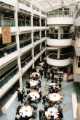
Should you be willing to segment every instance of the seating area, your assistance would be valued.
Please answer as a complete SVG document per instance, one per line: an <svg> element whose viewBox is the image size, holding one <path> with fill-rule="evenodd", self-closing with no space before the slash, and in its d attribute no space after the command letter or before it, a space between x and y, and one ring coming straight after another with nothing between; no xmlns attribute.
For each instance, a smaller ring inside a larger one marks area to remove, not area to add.
<svg viewBox="0 0 80 120"><path fill-rule="evenodd" d="M40 120L62 120L63 116L63 110L62 106L63 100L63 95L61 94L62 86L62 80L63 82L62 76L62 72L60 76L60 74L59 71L56 70L47 66L46 62L39 63L39 67L38 65L35 69L32 69L32 71L29 76L29 80L26 80L26 87L22 90L18 89L17 94L18 92L18 100L20 103L20 104L17 109L16 112L15 120L37 120L37 117ZM45 82L44 86L43 84L43 80L45 78L44 84ZM46 86L46 90L44 90L45 88ZM47 87L46 85L47 82Z"/></svg>

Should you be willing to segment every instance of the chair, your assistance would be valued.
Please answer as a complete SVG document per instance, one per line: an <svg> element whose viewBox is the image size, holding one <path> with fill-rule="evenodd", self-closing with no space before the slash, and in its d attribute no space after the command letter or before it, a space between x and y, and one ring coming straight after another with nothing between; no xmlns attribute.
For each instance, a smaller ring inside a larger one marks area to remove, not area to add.
<svg viewBox="0 0 80 120"><path fill-rule="evenodd" d="M32 118L35 119L37 115L36 112L33 112Z"/></svg>
<svg viewBox="0 0 80 120"><path fill-rule="evenodd" d="M43 110L39 110L39 120L44 120L43 116L44 118L44 111Z"/></svg>
<svg viewBox="0 0 80 120"><path fill-rule="evenodd" d="M31 104L35 111L36 109L37 111L37 105L35 104Z"/></svg>
<svg viewBox="0 0 80 120"><path fill-rule="evenodd" d="M19 111L21 107L21 105L20 105L17 107L16 114L19 114Z"/></svg>
<svg viewBox="0 0 80 120"><path fill-rule="evenodd" d="M27 80L26 83L26 88L30 88L30 84Z"/></svg>

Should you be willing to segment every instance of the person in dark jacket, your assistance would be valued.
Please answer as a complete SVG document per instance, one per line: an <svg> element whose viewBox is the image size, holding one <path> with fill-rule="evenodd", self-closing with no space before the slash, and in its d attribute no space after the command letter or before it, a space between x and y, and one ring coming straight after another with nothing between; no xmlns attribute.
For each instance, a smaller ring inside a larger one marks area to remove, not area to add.
<svg viewBox="0 0 80 120"><path fill-rule="evenodd" d="M18 102L19 100L22 104L23 102L23 94L19 89L18 92Z"/></svg>

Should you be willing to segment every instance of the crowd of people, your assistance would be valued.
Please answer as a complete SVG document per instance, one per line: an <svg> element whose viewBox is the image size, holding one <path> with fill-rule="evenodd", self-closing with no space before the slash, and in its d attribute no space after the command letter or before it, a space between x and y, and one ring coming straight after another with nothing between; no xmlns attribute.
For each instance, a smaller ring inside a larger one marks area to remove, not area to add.
<svg viewBox="0 0 80 120"><path fill-rule="evenodd" d="M62 84L61 86L62 79L58 73L56 67L55 70L52 68L48 66L46 62L44 62L44 64L40 66L39 71L36 70L38 69L32 69L32 72L31 72L29 81L26 81L26 88L25 88L22 90L18 89L18 101L22 103L18 106L18 107L16 111L16 115L15 120L37 120L37 115L36 113L39 112L39 117L38 115L39 119L38 120L61 120L63 117L63 112L61 104L62 104L63 97L64 96L60 95L61 88ZM42 80L45 80L45 82L48 82L48 93L45 95L42 94L43 90L42 92ZM39 109L38 108L38 103L39 104L42 104L43 107ZM38 110L37 112L37 108ZM58 77L55 77L56 76Z"/></svg>

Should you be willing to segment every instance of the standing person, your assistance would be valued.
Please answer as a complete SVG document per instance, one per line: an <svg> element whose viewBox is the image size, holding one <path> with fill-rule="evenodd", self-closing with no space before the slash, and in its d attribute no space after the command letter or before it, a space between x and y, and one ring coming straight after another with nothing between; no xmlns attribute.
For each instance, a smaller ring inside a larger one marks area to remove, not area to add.
<svg viewBox="0 0 80 120"><path fill-rule="evenodd" d="M18 88L18 102L19 100L22 104L23 102L23 94Z"/></svg>
<svg viewBox="0 0 80 120"><path fill-rule="evenodd" d="M47 71L48 67L46 61L45 61L43 66L44 74L45 79L47 76Z"/></svg>
<svg viewBox="0 0 80 120"><path fill-rule="evenodd" d="M39 72L41 76L41 80L43 75L43 70L40 68Z"/></svg>
<svg viewBox="0 0 80 120"><path fill-rule="evenodd" d="M47 80L51 79L50 78L50 69L48 67L47 74Z"/></svg>
<svg viewBox="0 0 80 120"><path fill-rule="evenodd" d="M18 101L20 101L21 95L19 88L17 91L18 99Z"/></svg>
<svg viewBox="0 0 80 120"><path fill-rule="evenodd" d="M21 93L20 100L22 104L23 102L23 100L24 96L22 91Z"/></svg>

